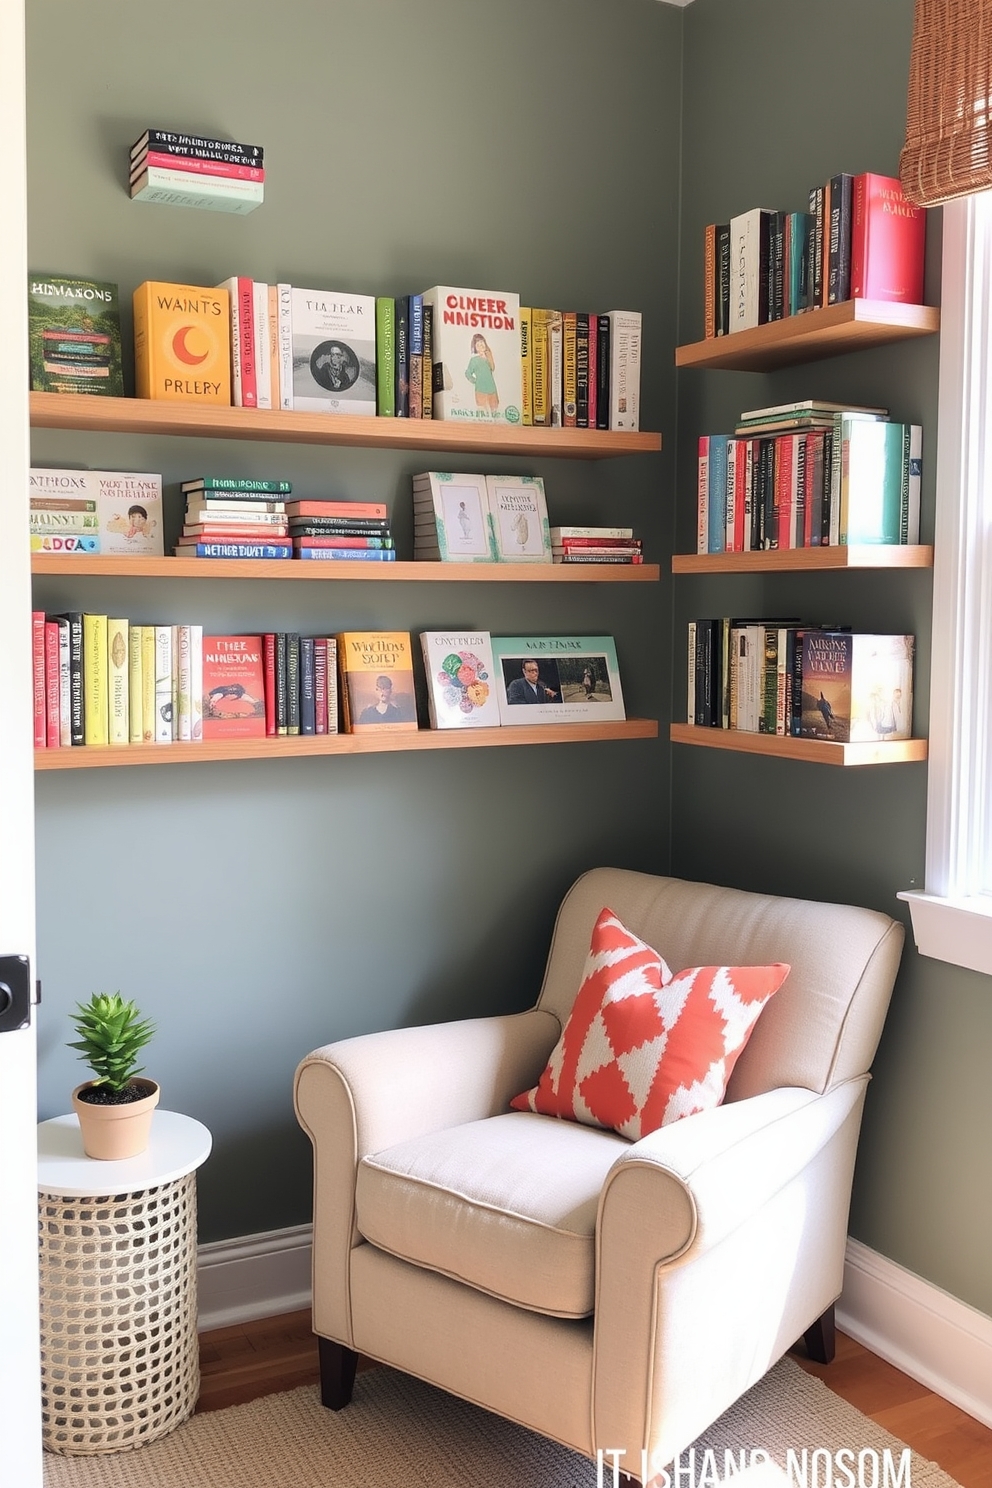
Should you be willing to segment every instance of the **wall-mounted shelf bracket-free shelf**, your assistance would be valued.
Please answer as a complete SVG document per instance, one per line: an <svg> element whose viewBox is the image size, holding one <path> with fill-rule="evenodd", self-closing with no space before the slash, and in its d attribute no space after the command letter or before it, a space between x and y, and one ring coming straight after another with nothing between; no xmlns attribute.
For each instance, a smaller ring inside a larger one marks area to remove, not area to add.
<svg viewBox="0 0 992 1488"><path fill-rule="evenodd" d="M670 726L671 742L715 749L840 766L873 765L922 761L927 758L927 741L922 739L888 742L840 743L675 723Z"/></svg>

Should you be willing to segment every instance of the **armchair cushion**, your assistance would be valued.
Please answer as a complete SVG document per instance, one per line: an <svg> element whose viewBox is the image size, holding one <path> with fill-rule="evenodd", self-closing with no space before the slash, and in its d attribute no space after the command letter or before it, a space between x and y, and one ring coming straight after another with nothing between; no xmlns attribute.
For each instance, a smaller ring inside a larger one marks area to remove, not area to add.
<svg viewBox="0 0 992 1488"><path fill-rule="evenodd" d="M357 1227L365 1240L401 1259L445 1275L515 1305L555 1316L579 1318L594 1311L596 1210L607 1173L629 1144L614 1134L530 1114L510 1113L423 1135L363 1158L357 1173Z"/></svg>
<svg viewBox="0 0 992 1488"><path fill-rule="evenodd" d="M721 1104L731 1072L762 1009L788 976L789 965L694 967L673 975L659 953L626 928L611 910L603 909L596 921L579 991L561 1036L536 1087L513 1098L510 1107L611 1129L634 1141L667 1124Z"/></svg>

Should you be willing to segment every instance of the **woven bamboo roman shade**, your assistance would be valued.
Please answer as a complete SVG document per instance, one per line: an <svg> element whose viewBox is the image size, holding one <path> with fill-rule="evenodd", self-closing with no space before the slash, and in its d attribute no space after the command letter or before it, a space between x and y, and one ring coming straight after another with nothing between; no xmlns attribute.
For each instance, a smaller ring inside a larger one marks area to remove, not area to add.
<svg viewBox="0 0 992 1488"><path fill-rule="evenodd" d="M933 206L958 197L992 188L992 0L916 0L909 75L906 140L900 159L900 173L905 196L916 205Z"/></svg>

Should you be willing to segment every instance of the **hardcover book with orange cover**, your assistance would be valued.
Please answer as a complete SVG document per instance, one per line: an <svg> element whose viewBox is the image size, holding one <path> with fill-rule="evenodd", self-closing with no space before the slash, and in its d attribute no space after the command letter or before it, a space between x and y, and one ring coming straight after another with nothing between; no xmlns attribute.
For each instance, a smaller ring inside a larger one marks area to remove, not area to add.
<svg viewBox="0 0 992 1488"><path fill-rule="evenodd" d="M198 404L231 406L230 325L230 298L228 290L146 281L133 292L136 392L138 397L186 401Z"/></svg>
<svg viewBox="0 0 992 1488"><path fill-rule="evenodd" d="M408 632L348 632L337 636L344 732L360 734L390 730L413 732L417 730L411 640Z"/></svg>
<svg viewBox="0 0 992 1488"><path fill-rule="evenodd" d="M265 736L265 687L262 637L257 635L210 636L203 636L202 686L203 706L203 736L207 739L253 738Z"/></svg>

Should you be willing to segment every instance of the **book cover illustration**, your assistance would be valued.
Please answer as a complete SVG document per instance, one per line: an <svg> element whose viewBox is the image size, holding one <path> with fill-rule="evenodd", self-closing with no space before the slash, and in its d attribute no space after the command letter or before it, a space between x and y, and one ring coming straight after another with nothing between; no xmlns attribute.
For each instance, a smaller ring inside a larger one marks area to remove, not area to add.
<svg viewBox="0 0 992 1488"><path fill-rule="evenodd" d="M498 556L491 520L486 477L481 475L429 472L414 478L415 544L416 556L448 562L494 562Z"/></svg>
<svg viewBox="0 0 992 1488"><path fill-rule="evenodd" d="M433 344L433 416L440 419L519 423L522 419L522 375L519 295L501 291L482 291L437 285L423 294L423 305L431 308Z"/></svg>
<svg viewBox="0 0 992 1488"><path fill-rule="evenodd" d="M69 551L132 556L163 556L162 483L161 474L33 467L29 472L30 529L32 551Z"/></svg>
<svg viewBox="0 0 992 1488"><path fill-rule="evenodd" d="M105 554L133 556L163 556L162 479L160 474L99 471L90 473L96 484L97 513L100 521L101 552Z"/></svg>
<svg viewBox="0 0 992 1488"><path fill-rule="evenodd" d="M146 281L135 289L133 297L136 396L146 398L188 401L200 404L230 406L232 400L230 350L230 296L226 289Z"/></svg>
<svg viewBox="0 0 992 1488"><path fill-rule="evenodd" d="M376 315L375 297L293 287L292 292L292 351L293 405L296 410L324 413L343 413L375 416L377 409L376 363Z"/></svg>
<svg viewBox="0 0 992 1488"><path fill-rule="evenodd" d="M405 632L347 632L336 637L340 675L344 731L355 734L392 730L412 732L418 730L410 634Z"/></svg>
<svg viewBox="0 0 992 1488"><path fill-rule="evenodd" d="M28 284L30 388L36 391L124 396L118 287L115 283L65 277L29 274Z"/></svg>
<svg viewBox="0 0 992 1488"><path fill-rule="evenodd" d="M613 637L581 636L491 637L501 725L619 721L626 717Z"/></svg>
<svg viewBox="0 0 992 1488"><path fill-rule="evenodd" d="M427 680L431 728L497 727L500 723L499 705L494 680L494 667L489 633L480 631L463 633L431 631L422 633L421 642Z"/></svg>
<svg viewBox="0 0 992 1488"><path fill-rule="evenodd" d="M500 561L519 563L550 563L552 559L550 532L543 480L539 476L489 475L486 479L487 494L497 555Z"/></svg>
<svg viewBox="0 0 992 1488"><path fill-rule="evenodd" d="M803 633L801 661L802 671L801 736L840 743L897 741L912 737L913 658L915 642L913 635L878 635L813 630Z"/></svg>
<svg viewBox="0 0 992 1488"><path fill-rule="evenodd" d="M202 646L202 731L204 739L264 737L265 729L263 648L261 635L235 635L231 636L204 636Z"/></svg>

